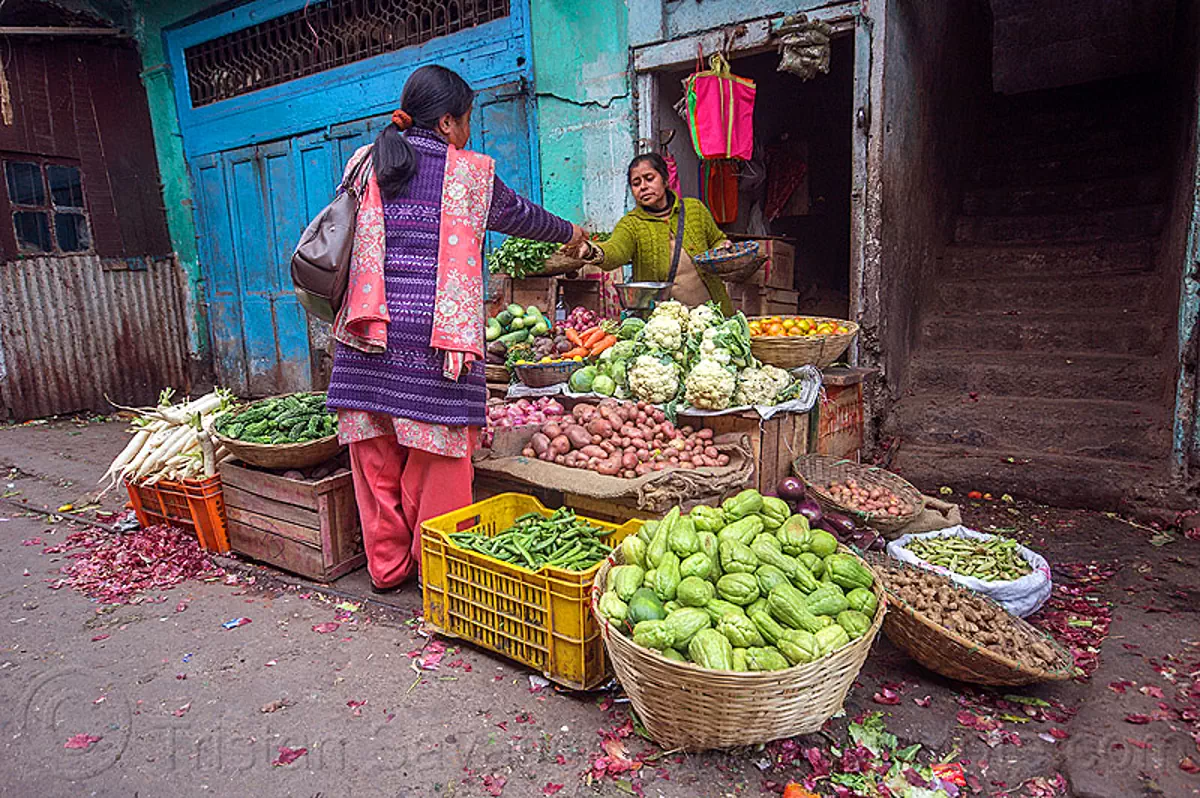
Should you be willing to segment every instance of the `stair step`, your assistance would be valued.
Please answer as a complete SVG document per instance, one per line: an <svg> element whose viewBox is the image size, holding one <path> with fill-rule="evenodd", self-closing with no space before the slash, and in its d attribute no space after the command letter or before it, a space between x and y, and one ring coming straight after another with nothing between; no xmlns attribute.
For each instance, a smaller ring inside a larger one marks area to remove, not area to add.
<svg viewBox="0 0 1200 798"><path fill-rule="evenodd" d="M1156 240L1148 238L1129 242L1101 242L1032 246L957 244L948 246L942 258L942 273L948 277L1002 277L1089 276L1107 274L1131 274L1152 272L1155 267Z"/></svg>
<svg viewBox="0 0 1200 798"><path fill-rule="evenodd" d="M1016 317L999 313L946 313L923 316L920 343L922 349L995 350L1042 353L1049 352L1081 352L1154 357L1162 354L1168 341L1170 327L1163 319L1136 312L1117 311L1083 316L1073 313L1023 313Z"/></svg>
<svg viewBox="0 0 1200 798"><path fill-rule="evenodd" d="M1030 215L959 216L956 222L954 240L958 242L1001 243L1027 244L1045 242L1055 243L1141 239L1159 233L1165 216L1164 206L1157 204L1109 209Z"/></svg>
<svg viewBox="0 0 1200 798"><path fill-rule="evenodd" d="M1072 114L1062 120L1054 119L1023 117L996 120L981 148L981 161L1006 161L1014 159L1057 158L1068 156L1114 154L1146 143L1145 114L1135 121L1125 121L1115 125L1114 120L1097 118L1094 114Z"/></svg>
<svg viewBox="0 0 1200 798"><path fill-rule="evenodd" d="M1098 510L1115 511L1121 509L1123 501L1143 491L1166 477L1161 468L1142 462L1126 462L1092 458L1073 457L1025 451L979 451L957 446L935 445L918 445L902 440L890 467L926 493L936 495L940 486L949 486L961 497L973 489L999 497L1005 494L1063 507L1081 507Z"/></svg>
<svg viewBox="0 0 1200 798"><path fill-rule="evenodd" d="M999 312L1012 314L1015 319L1025 312L1093 312L1101 309L1143 312L1156 307L1160 282L1155 276L1122 276L1072 279L1055 276L1041 278L993 278L941 280L934 287L935 310L963 313L976 312Z"/></svg>
<svg viewBox="0 0 1200 798"><path fill-rule="evenodd" d="M1112 209L1161 202L1165 193L1165 181L1161 171L1080 182L1022 187L1003 187L979 188L968 191L963 199L963 213L970 216L985 215L1052 214L1066 211Z"/></svg>
<svg viewBox="0 0 1200 798"><path fill-rule="evenodd" d="M1000 157L984 160L972 169L969 176L973 185L977 187L1030 186L1086 181L1095 179L1118 178L1132 174L1152 172L1162 167L1164 160L1161 147L1152 142L1145 142L1135 147L1092 153L1070 150L1061 154L1043 154L1034 150L1024 156Z"/></svg>
<svg viewBox="0 0 1200 798"><path fill-rule="evenodd" d="M1171 440L1163 414L1151 406L1130 402L1070 399L1040 399L981 396L975 400L959 395L948 396L922 393L904 397L893 412L902 438L918 445L952 445L981 450L1005 450L1038 451L1049 454L1135 461L1162 462L1171 454Z"/></svg>
<svg viewBox="0 0 1200 798"><path fill-rule="evenodd" d="M1113 355L996 351L971 352L927 350L920 353L910 365L908 383L921 391L954 395L1037 397L1052 399L1092 399L1160 402L1166 399L1166 376L1159 362L1147 358Z"/></svg>

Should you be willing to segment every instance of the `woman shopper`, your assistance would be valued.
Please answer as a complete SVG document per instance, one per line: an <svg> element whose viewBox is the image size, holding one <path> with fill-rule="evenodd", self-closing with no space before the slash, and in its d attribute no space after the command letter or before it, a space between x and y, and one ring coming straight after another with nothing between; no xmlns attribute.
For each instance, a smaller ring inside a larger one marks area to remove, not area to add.
<svg viewBox="0 0 1200 798"><path fill-rule="evenodd" d="M353 175L362 158L371 158L356 224L348 290L334 327L336 346L327 406L337 410L339 439L349 445L353 479L371 580L376 591L393 590L417 572L420 562L420 523L471 503L473 471L470 458L476 432L486 424L486 388L484 374L484 280L481 248L486 229L537 240L579 245L584 231L512 192L496 175L493 159L463 149L469 138L473 91L458 74L442 66L418 68L405 83L399 108L372 146L359 149L347 164L346 175Z"/></svg>
<svg viewBox="0 0 1200 798"><path fill-rule="evenodd" d="M661 155L652 153L636 156L627 169L628 185L638 205L617 223L609 240L601 243L585 242L576 249L586 262L611 271L632 262L633 281L642 282L673 282L671 297L691 307L714 300L728 316L733 314L733 308L723 282L719 276L700 271L691 260L693 256L717 247L728 246L729 242L706 206L698 200L681 198L668 188L668 165ZM683 242L678 262L672 275L681 210L683 217Z"/></svg>

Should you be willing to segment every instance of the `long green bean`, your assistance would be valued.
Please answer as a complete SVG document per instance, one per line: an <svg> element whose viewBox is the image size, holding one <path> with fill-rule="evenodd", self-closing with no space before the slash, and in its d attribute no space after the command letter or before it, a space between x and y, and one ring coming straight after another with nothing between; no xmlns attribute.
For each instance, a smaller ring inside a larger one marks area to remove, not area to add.
<svg viewBox="0 0 1200 798"><path fill-rule="evenodd" d="M606 557L612 549L599 540L609 534L611 530L600 529L578 519L570 508L560 508L548 517L537 513L527 513L517 518L512 526L493 536L480 531L452 533L448 536L452 542L459 546L527 570L536 571L547 566L574 571L586 571Z"/></svg>
<svg viewBox="0 0 1200 798"><path fill-rule="evenodd" d="M905 546L914 555L931 564L944 567L957 574L990 582L1015 580L1032 572L1032 567L1021 555L1016 541L1000 537L994 537L986 540L954 537L915 538Z"/></svg>

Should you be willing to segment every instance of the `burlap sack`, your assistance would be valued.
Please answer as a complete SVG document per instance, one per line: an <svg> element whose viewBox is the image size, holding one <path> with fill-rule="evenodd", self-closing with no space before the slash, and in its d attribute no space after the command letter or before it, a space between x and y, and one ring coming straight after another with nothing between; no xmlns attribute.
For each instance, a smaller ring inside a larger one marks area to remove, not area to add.
<svg viewBox="0 0 1200 798"><path fill-rule="evenodd" d="M527 457L484 457L475 461L475 470L497 477L507 477L551 490L571 493L597 499L611 499L651 513L661 513L680 503L685 511L698 504L710 504L745 488L750 482L754 468L749 436L732 433L715 438L714 447L731 458L727 466L690 470L678 469L656 472L634 479L602 475L587 470L571 468Z"/></svg>
<svg viewBox="0 0 1200 798"><path fill-rule="evenodd" d="M894 540L904 535L919 534L944 529L962 524L962 517L960 509L957 505L929 496L923 496L925 510L907 525L898 529L883 533L884 537L889 540Z"/></svg>

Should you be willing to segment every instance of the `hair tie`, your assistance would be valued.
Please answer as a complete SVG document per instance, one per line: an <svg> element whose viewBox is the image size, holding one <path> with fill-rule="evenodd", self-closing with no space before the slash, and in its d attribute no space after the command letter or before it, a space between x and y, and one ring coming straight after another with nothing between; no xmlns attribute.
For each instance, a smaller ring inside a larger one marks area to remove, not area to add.
<svg viewBox="0 0 1200 798"><path fill-rule="evenodd" d="M411 116L402 109L398 108L393 113L391 119L392 123L398 127L401 132L405 131L412 127L413 123Z"/></svg>

